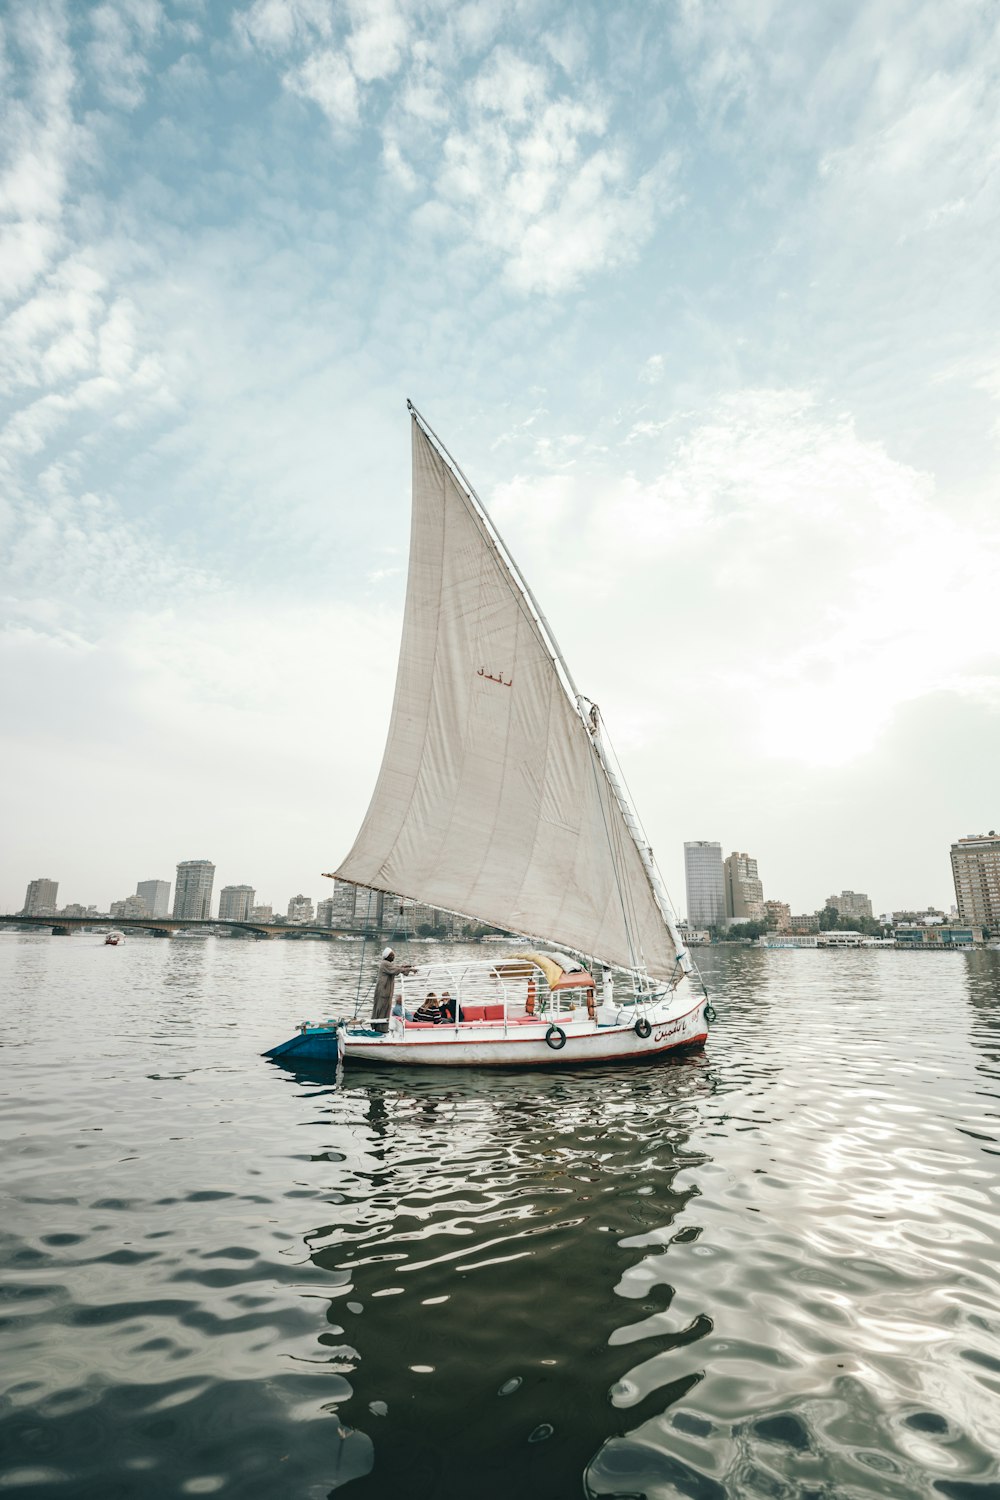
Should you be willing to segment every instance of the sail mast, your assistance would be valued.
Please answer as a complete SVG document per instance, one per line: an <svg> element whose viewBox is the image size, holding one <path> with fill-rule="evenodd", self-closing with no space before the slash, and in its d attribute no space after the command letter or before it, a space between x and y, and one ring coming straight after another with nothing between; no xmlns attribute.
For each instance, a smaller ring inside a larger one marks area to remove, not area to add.
<svg viewBox="0 0 1000 1500"><path fill-rule="evenodd" d="M460 485L505 569L530 610L570 704L586 730L593 752L635 847L658 910L674 946L682 973L691 972L691 962L678 932L673 910L635 812L609 761L600 736L600 724L597 706L581 694L546 617L495 524L460 466L411 400L407 397L407 408Z"/></svg>

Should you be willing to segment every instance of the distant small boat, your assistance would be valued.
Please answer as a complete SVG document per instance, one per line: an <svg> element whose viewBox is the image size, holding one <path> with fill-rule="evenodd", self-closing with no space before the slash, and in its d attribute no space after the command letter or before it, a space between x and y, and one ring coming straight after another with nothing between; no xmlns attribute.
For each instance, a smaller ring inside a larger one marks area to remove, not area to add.
<svg viewBox="0 0 1000 1500"><path fill-rule="evenodd" d="M173 933L174 939L199 940L204 940L213 935L207 931L191 930L182 929Z"/></svg>
<svg viewBox="0 0 1000 1500"><path fill-rule="evenodd" d="M118 946L123 944L125 940L124 935L120 930L110 930L105 937L105 946Z"/></svg>

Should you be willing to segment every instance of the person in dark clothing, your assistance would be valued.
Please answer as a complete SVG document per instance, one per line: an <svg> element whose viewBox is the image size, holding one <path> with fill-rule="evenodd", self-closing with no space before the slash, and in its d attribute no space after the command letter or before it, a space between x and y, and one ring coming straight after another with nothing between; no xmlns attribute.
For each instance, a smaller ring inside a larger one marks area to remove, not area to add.
<svg viewBox="0 0 1000 1500"><path fill-rule="evenodd" d="M417 972L412 965L395 963L394 949L387 947L382 954L376 979L372 1014L374 1030L386 1031L391 1008L396 975Z"/></svg>
<svg viewBox="0 0 1000 1500"><path fill-rule="evenodd" d="M456 1003L446 990L442 995L439 1007L440 1017L441 1021L447 1021L453 1023L456 1021ZM460 1009L458 1012L458 1020L462 1019Z"/></svg>

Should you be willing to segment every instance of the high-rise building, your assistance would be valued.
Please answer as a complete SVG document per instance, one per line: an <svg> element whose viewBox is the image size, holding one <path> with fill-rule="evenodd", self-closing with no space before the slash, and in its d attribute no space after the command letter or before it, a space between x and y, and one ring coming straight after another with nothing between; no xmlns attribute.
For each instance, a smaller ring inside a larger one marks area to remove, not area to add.
<svg viewBox="0 0 1000 1500"><path fill-rule="evenodd" d="M951 846L951 861L959 915L962 922L982 924L993 930L1000 926L1000 837L992 829L987 835L965 836Z"/></svg>
<svg viewBox="0 0 1000 1500"><path fill-rule="evenodd" d="M28 882L24 906L20 915L33 916L48 916L56 914L57 902L58 882L45 878L39 878Z"/></svg>
<svg viewBox="0 0 1000 1500"><path fill-rule="evenodd" d="M361 885L337 879L330 899L333 903L330 925L336 927L378 930L384 926L384 912L388 903L399 902L397 898Z"/></svg>
<svg viewBox="0 0 1000 1500"><path fill-rule="evenodd" d="M746 853L733 852L724 862L725 915L732 920L760 922L765 920L765 912L762 883L758 875L757 861Z"/></svg>
<svg viewBox="0 0 1000 1500"><path fill-rule="evenodd" d="M334 883L333 895L317 905L317 920L321 925L339 928L379 931L389 936L400 939L416 934L422 926L443 927L452 932L457 922L452 914L400 896L337 879Z"/></svg>
<svg viewBox="0 0 1000 1500"><path fill-rule="evenodd" d="M871 900L866 894L849 891L842 891L839 896L833 894L827 898L826 905L836 910L839 917L855 920L862 918L872 918L873 912Z"/></svg>
<svg viewBox="0 0 1000 1500"><path fill-rule="evenodd" d="M231 885L223 888L220 893L219 912L219 919L234 921L248 921L255 903L255 890L248 885Z"/></svg>
<svg viewBox="0 0 1000 1500"><path fill-rule="evenodd" d="M697 928L724 924L726 916L724 875L720 842L690 841L684 844L688 924Z"/></svg>
<svg viewBox="0 0 1000 1500"><path fill-rule="evenodd" d="M177 864L173 916L182 920L207 920L211 918L212 895L215 867L212 862L205 860L189 860Z"/></svg>
<svg viewBox="0 0 1000 1500"><path fill-rule="evenodd" d="M166 917L169 913L170 882L162 880L150 880L138 882L135 894L144 899L149 915L153 917Z"/></svg>
<svg viewBox="0 0 1000 1500"><path fill-rule="evenodd" d="M287 914L288 923L312 923L314 918L313 904L312 899L302 894L298 894L289 899Z"/></svg>

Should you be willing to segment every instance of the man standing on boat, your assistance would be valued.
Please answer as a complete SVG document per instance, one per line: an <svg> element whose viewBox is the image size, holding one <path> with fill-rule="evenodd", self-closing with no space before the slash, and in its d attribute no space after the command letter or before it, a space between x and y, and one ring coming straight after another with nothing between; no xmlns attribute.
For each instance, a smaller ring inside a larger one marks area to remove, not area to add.
<svg viewBox="0 0 1000 1500"><path fill-rule="evenodd" d="M383 951L376 978L372 1016L374 1029L380 1031L386 1030L391 1008L396 975L417 972L413 965L395 963L394 949L387 947Z"/></svg>

